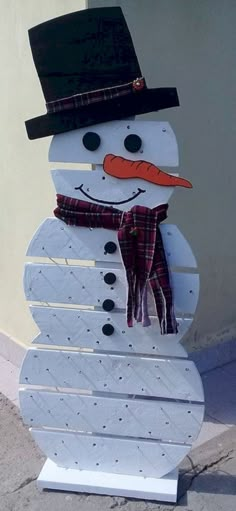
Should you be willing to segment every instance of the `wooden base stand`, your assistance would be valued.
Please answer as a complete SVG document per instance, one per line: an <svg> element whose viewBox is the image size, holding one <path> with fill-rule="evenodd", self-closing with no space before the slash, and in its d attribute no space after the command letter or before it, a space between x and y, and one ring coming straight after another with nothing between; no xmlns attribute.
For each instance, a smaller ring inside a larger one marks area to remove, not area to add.
<svg viewBox="0 0 236 511"><path fill-rule="evenodd" d="M97 472L71 469L67 469L58 466L48 458L37 480L37 484L40 489L48 489L99 494L128 497L143 499L156 500L164 502L176 502L177 497L178 475L178 470L176 469L160 479L145 477Z"/></svg>

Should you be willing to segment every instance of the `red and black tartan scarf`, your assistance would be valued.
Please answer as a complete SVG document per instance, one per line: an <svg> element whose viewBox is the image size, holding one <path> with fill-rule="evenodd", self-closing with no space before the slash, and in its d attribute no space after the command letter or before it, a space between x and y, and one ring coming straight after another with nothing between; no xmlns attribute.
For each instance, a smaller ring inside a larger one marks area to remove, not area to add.
<svg viewBox="0 0 236 511"><path fill-rule="evenodd" d="M127 323L129 327L133 327L133 319L149 327L150 321L147 309L147 287L149 283L153 293L157 313L162 334L168 334L177 333L177 325L173 309L173 301L168 268L161 235L159 225L167 216L168 204L160 205L152 209L142 206L133 206L130 211L124 212L112 207L102 206L57 194L57 207L54 211L55 216L71 226L85 226L91 228L104 228L118 231L118 238L121 254L126 272L128 287L127 314Z"/></svg>

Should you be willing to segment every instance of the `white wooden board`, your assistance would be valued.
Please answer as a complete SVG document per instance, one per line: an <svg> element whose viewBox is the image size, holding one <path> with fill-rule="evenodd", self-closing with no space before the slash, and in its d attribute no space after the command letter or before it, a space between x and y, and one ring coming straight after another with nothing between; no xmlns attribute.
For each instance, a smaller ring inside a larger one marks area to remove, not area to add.
<svg viewBox="0 0 236 511"><path fill-rule="evenodd" d="M133 498L155 500L169 502L176 502L177 497L178 475L178 470L176 469L162 478L152 478L137 476L117 474L113 474L106 472L99 472L70 469L66 469L57 465L48 458L37 480L37 486L41 489L46 489L79 492L92 494L90 493L105 495L120 496Z"/></svg>
<svg viewBox="0 0 236 511"><path fill-rule="evenodd" d="M40 329L40 333L32 342L36 344L44 344L58 346L62 346L86 348L102 351L133 352L168 356L187 357L187 354L182 345L178 343L192 323L192 319L178 319L178 334L161 335L158 321L156 317L151 318L152 323L150 327L144 328L139 324L135 324L133 328L128 328L124 312L109 314L105 312L76 309L33 306L29 306L34 320ZM103 325L110 323L114 328L114 333L109 336L104 335L102 329Z"/></svg>
<svg viewBox="0 0 236 511"><path fill-rule="evenodd" d="M106 229L91 229L84 227L72 227L55 218L48 218L40 226L33 237L29 245L27 252L27 256L34 256L72 259L87 260L92 260L121 263L121 259L117 236L117 232ZM170 266L197 268L196 260L188 243L176 225L166 224L161 224L160 228L162 235L167 261ZM112 240L117 246L117 250L112 254L106 253L104 249L105 244Z"/></svg>
<svg viewBox="0 0 236 511"><path fill-rule="evenodd" d="M61 162L98 164L102 163L106 154L112 153L135 161L142 159L149 161L157 165L168 166L178 166L178 149L175 135L169 123L168 122L120 120L82 128L65 133L57 135L52 139L49 152L49 162ZM90 151L85 148L82 141L83 137L88 132L95 132L101 137L101 143L99 147L96 151ZM131 153L125 149L124 142L125 138L131 134L137 134L142 140L142 145L140 149L137 153Z"/></svg>
<svg viewBox="0 0 236 511"><path fill-rule="evenodd" d="M20 380L21 384L35 385L66 388L73 388L96 391L130 394L194 401L203 401L203 391L201 379L194 363L187 360L143 357L99 354L93 353L84 353L73 351L38 349L33 348L28 350L21 369Z"/></svg>
<svg viewBox="0 0 236 511"><path fill-rule="evenodd" d="M28 263L25 268L24 281L24 287L26 298L31 301L96 306L102 307L104 300L109 299L113 300L115 305L114 311L126 307L126 301L127 287L124 269L110 269L116 276L116 282L111 286L104 282L104 277L107 272L107 268L102 268L55 264L36 264ZM171 275L171 285L173 290L175 309L176 313L194 313L197 305L199 290L199 275L190 273L173 273ZM155 307L149 310L155 313ZM150 301L153 301L150 294Z"/></svg>
<svg viewBox="0 0 236 511"><path fill-rule="evenodd" d="M60 466L67 468L76 468L80 470L90 470L123 474L141 475L145 477L161 477L169 472L180 463L190 449L190 445L184 444L163 443L151 440L141 440L110 437L106 436L79 434L81 433L31 429L31 432L38 445L46 455Z"/></svg>
<svg viewBox="0 0 236 511"><path fill-rule="evenodd" d="M100 170L72 170L56 169L51 171L55 187L57 193L82 200L109 206L110 205L121 210L127 211L135 205L141 205L151 208L168 202L174 190L174 187L165 187L154 184L142 179L132 178L134 179L118 179L107 174ZM82 187L82 191L77 188Z"/></svg>
<svg viewBox="0 0 236 511"><path fill-rule="evenodd" d="M203 419L204 409L203 405L188 403L181 403L157 400L133 399L119 399L111 397L92 396L59 392L51 392L30 389L19 391L20 403L22 415L24 422L34 428L43 427L64 429L113 435L148 438L189 444L197 438Z"/></svg>

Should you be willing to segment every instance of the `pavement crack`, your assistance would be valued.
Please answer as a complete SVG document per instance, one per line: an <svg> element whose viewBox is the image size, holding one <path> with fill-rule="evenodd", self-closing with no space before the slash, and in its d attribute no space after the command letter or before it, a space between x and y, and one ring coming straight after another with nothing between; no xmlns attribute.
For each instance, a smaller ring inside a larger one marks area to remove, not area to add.
<svg viewBox="0 0 236 511"><path fill-rule="evenodd" d="M231 454L233 453L233 449L231 449L228 453L223 455L219 458L217 460L210 462L212 463L206 464L201 468L197 474L197 476L201 474L205 471L220 463L222 461L228 460L230 455Z"/></svg>
<svg viewBox="0 0 236 511"><path fill-rule="evenodd" d="M11 491L5 493L0 496L3 497L7 495L13 494L18 491L25 487L26 486L30 484L36 480L37 480L37 477L30 477L26 479L18 486L18 487Z"/></svg>
<svg viewBox="0 0 236 511"><path fill-rule="evenodd" d="M194 466L192 459L188 457L190 461L191 465L191 470L187 471L182 475L185 476L189 474L190 478L190 479L182 494L179 495L178 500L178 504L179 506L181 500L191 488L193 483L195 479L208 470L223 461L227 461L232 458L228 457L235 451L233 449L228 452L228 453L223 455L210 463L206 463L201 467L198 465ZM191 477L191 472L193 472L193 473Z"/></svg>

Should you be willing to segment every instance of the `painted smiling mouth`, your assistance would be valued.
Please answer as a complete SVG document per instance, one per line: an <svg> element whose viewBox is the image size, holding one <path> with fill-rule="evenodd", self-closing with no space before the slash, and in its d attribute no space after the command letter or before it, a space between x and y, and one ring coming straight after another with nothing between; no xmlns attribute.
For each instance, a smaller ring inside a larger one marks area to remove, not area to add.
<svg viewBox="0 0 236 511"><path fill-rule="evenodd" d="M120 205L131 201L138 197L141 194L146 192L147 191L140 188L136 189L139 190L131 197L125 200L121 201L108 201L100 200L90 195L83 190L83 184L82 184L78 187L74 187L75 190L80 190L84 196L85 196L91 200L95 201L99 203L103 204Z"/></svg>

